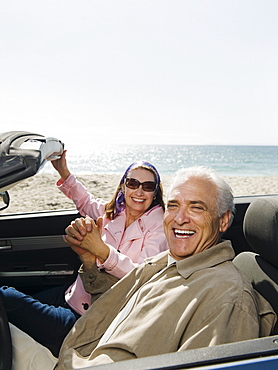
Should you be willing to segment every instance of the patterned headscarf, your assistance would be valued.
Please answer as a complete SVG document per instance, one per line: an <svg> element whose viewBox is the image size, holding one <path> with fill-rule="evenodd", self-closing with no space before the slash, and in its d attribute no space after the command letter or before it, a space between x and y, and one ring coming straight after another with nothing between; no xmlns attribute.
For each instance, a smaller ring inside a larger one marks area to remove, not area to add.
<svg viewBox="0 0 278 370"><path fill-rule="evenodd" d="M143 166L149 168L153 170L155 174L155 181L157 185L156 192L160 184L160 177L158 172L154 166L148 162L144 161L139 161L132 163L126 170L124 174L121 179L120 184L124 184L126 177L127 179L127 174L132 170ZM115 212L114 217L118 214L125 209L125 196L122 190L120 190L117 196L116 201L116 208Z"/></svg>

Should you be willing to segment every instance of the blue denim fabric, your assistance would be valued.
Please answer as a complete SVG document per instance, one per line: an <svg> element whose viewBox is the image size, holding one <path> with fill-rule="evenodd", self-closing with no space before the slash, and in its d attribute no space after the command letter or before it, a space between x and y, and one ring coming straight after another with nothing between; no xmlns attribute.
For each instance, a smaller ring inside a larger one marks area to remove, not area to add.
<svg viewBox="0 0 278 370"><path fill-rule="evenodd" d="M62 342L80 315L73 311L66 303L64 299L65 287L53 288L41 293L35 294L33 297L20 292L13 288L4 286L0 288L0 294L4 304L9 322L13 324L50 350L54 356L58 357L59 352Z"/></svg>

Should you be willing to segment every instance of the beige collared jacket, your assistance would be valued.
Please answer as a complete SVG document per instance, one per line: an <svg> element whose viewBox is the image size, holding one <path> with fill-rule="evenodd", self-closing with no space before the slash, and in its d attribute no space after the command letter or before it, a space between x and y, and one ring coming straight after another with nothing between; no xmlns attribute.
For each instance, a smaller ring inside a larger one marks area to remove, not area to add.
<svg viewBox="0 0 278 370"><path fill-rule="evenodd" d="M253 289L232 263L234 253L229 241L225 241L198 254L172 264L167 269L167 252L163 252L157 256L146 260L143 264L133 270L98 299L76 323L66 338L61 349L57 369L74 369L107 363L215 345L250 339L270 334L277 317L268 303L258 294ZM106 343L98 346L98 342L110 324L132 295L139 290L139 292L132 310L126 318L116 329ZM92 277L101 284L105 284L107 274L94 270L84 273L83 279L86 289L90 292ZM152 277L164 268L164 270L149 282Z"/></svg>

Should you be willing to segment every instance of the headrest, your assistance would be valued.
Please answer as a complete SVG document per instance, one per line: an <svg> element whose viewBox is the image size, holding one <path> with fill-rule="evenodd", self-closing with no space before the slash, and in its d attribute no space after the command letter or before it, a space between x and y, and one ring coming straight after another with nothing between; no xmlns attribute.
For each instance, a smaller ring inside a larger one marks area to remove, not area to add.
<svg viewBox="0 0 278 370"><path fill-rule="evenodd" d="M249 206L246 212L243 225L243 229L246 239L253 250L266 260L277 267L278 267L278 197L274 197L259 198L252 202Z"/></svg>

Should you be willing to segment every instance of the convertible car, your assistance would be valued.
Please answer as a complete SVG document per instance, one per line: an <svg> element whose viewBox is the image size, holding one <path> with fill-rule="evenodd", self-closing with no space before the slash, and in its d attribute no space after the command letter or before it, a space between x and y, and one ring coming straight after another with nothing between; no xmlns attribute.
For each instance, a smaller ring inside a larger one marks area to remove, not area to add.
<svg viewBox="0 0 278 370"><path fill-rule="evenodd" d="M74 209L59 211L50 211L16 214L0 214L0 285L8 285L30 294L48 288L74 282L80 262L76 255L62 239L65 227L80 214ZM236 214L232 225L225 235L226 239L232 240L236 255L234 263L248 275L254 286L271 304L278 314L278 195L264 196L240 197L235 199L236 207ZM272 335L268 337L182 352L166 354L94 367L101 369L203 369L278 369L278 325ZM8 191L14 185L28 177L35 175L43 166L46 160L56 159L63 150L63 145L59 140L25 132L9 132L0 135L0 210L7 208L10 202ZM12 354L11 339L5 311L0 300L0 370L10 370L12 365Z"/></svg>

